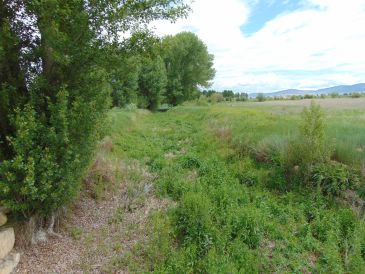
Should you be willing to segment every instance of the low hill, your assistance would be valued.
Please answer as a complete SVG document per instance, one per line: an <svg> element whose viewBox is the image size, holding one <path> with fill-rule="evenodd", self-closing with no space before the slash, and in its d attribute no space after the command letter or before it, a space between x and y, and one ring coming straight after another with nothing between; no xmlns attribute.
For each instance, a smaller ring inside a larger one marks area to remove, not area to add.
<svg viewBox="0 0 365 274"><path fill-rule="evenodd" d="M265 96L273 97L277 96L278 97L282 97L294 95L307 95L305 94L313 95L317 95L335 93L343 94L347 93L358 92L364 92L365 94L365 83L358 83L360 84L350 85L342 85L325 88L314 90L309 90L291 89L283 90L270 93L265 93ZM250 96L252 97L256 97L258 93L251 93Z"/></svg>

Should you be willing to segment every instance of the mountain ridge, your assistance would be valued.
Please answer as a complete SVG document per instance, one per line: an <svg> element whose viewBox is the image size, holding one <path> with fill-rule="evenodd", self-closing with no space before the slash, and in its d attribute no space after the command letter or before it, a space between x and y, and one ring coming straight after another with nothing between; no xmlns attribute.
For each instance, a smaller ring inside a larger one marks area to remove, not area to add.
<svg viewBox="0 0 365 274"><path fill-rule="evenodd" d="M273 97L278 96L278 97L282 96L303 95L317 95L335 93L335 92L341 94L347 93L358 92L365 93L365 83L357 83L359 84L349 85L341 85L324 88L313 90L290 89L267 93L262 93L266 96ZM255 97L260 93L252 93L248 95L252 96L250 97Z"/></svg>

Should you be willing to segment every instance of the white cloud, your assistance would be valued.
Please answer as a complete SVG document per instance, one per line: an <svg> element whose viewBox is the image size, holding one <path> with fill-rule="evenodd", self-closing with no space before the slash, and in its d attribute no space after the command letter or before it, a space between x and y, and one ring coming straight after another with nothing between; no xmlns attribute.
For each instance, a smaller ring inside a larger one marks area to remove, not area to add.
<svg viewBox="0 0 365 274"><path fill-rule="evenodd" d="M174 25L164 22L156 22L156 32L161 35L174 34L183 30L193 30L208 46L209 51L215 55L215 67L217 71L214 88L225 88L242 86L251 91L269 91L288 88L306 88L321 87L334 84L351 84L365 81L365 7L365 0L303 0L309 7L296 11L283 14L266 23L264 27L250 36L245 36L239 28L248 21L253 0L242 1L238 0L196 0L192 7L194 12L186 19L180 20ZM314 10L313 6L319 7Z"/></svg>

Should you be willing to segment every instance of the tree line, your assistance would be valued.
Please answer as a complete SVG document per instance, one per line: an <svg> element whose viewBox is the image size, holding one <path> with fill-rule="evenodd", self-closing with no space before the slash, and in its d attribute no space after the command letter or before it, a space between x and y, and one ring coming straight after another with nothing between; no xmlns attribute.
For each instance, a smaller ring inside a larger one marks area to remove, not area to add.
<svg viewBox="0 0 365 274"><path fill-rule="evenodd" d="M112 89L113 106L122 107L128 104L135 104L141 108L147 108L153 111L157 109L161 104L166 104L175 106L185 101L193 99L199 96L199 87L208 87L215 74L213 66L213 56L209 53L205 44L194 34L190 32L182 32L173 36L167 36L162 39L157 39L153 37L148 37L148 47L139 48L134 45L135 38L131 39L126 47L134 49L131 51L121 48L120 61L123 65L118 67L114 72L112 80Z"/></svg>
<svg viewBox="0 0 365 274"><path fill-rule="evenodd" d="M248 101L249 99L249 94L245 92L234 92L233 90L229 90L217 91L213 89L208 89L210 90L204 90L200 92L200 96L199 101L206 100L215 102L232 101Z"/></svg>
<svg viewBox="0 0 365 274"><path fill-rule="evenodd" d="M154 110L162 103L177 105L194 96L200 86L207 86L214 75L213 58L196 35L186 32L160 39L155 37L148 28L150 22L159 19L174 20L187 15L190 9L182 0L98 0L94 1L80 0L0 0L0 204L27 218L35 215L48 216L72 200L80 190L82 177L93 155L95 145L103 133L105 117L111 105L120 106L131 103ZM130 37L122 39L124 33L131 33Z"/></svg>

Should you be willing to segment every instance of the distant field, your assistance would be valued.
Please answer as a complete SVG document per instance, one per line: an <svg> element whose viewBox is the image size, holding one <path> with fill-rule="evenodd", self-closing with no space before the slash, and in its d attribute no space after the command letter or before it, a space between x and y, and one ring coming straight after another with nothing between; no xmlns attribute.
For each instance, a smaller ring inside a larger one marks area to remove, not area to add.
<svg viewBox="0 0 365 274"><path fill-rule="evenodd" d="M308 99L302 100L291 100L275 101L226 103L213 107L213 112L221 112L220 116L224 117L225 123L232 124L236 136L241 139L248 139L254 142L268 142L270 138L281 139L297 133L300 114L304 107L308 107L312 100ZM325 114L326 127L327 137L329 141L329 145L333 145L339 158L346 163L359 166L365 164L365 98L328 98L313 100L322 107Z"/></svg>
<svg viewBox="0 0 365 274"><path fill-rule="evenodd" d="M228 105L236 107L245 107L263 109L270 110L297 111L301 111L302 107L309 106L312 99L305 99L301 100L281 100L275 101L253 102L241 102L227 103ZM326 109L339 109L337 110L346 109L365 109L365 98L328 98L324 99L315 99L313 100L322 107Z"/></svg>

